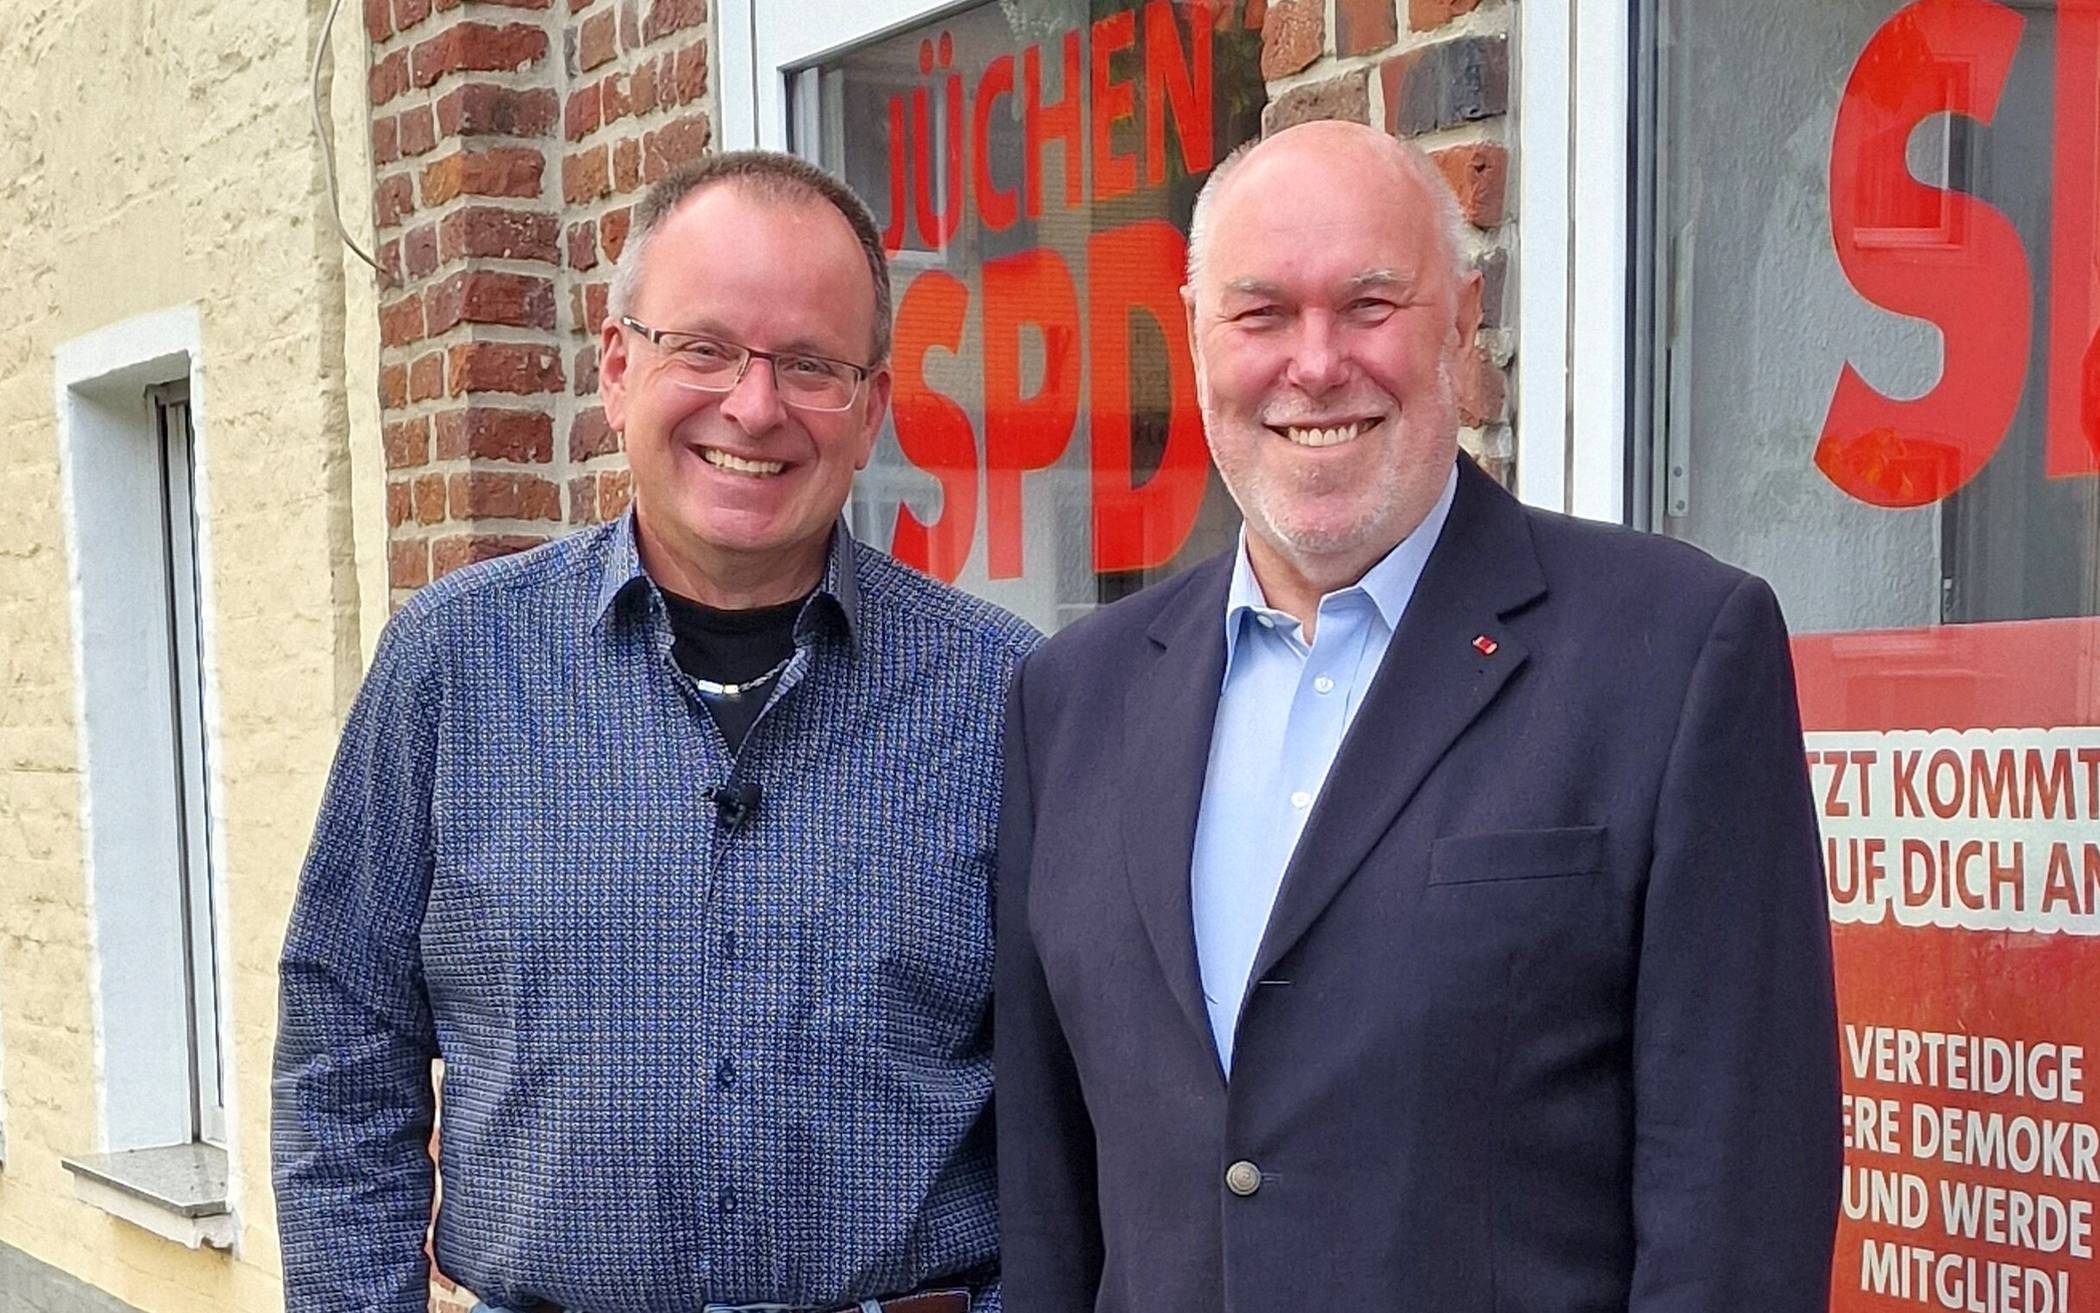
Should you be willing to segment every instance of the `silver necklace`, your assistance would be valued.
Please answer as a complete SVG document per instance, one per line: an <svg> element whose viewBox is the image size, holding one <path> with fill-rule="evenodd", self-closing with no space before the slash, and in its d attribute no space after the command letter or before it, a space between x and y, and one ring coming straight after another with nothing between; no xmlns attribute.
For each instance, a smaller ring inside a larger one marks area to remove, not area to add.
<svg viewBox="0 0 2100 1313"><path fill-rule="evenodd" d="M699 692L706 696L733 699L740 698L749 692L771 682L783 671L792 659L792 652L773 667L765 672L746 681L730 683L712 681L694 676L693 681Z"/></svg>

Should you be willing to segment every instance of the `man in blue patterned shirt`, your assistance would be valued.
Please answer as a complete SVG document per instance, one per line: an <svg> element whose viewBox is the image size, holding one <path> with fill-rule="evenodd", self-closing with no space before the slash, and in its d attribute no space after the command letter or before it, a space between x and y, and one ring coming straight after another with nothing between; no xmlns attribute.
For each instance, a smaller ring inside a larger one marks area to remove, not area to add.
<svg viewBox="0 0 2100 1313"><path fill-rule="evenodd" d="M890 396L888 267L869 211L837 181L798 160L757 152L717 156L657 186L638 209L601 342L601 396L633 469L634 508L614 524L449 576L418 593L390 623L344 733L283 951L273 1150L288 1307L296 1313L417 1313L426 1306L433 1059L444 1059L443 1200L431 1234L439 1267L500 1310L660 1313L741 1307L995 1313L1000 1304L989 1102L990 882L1000 784L999 707L1033 630L852 540L839 517L854 475L868 460Z"/></svg>

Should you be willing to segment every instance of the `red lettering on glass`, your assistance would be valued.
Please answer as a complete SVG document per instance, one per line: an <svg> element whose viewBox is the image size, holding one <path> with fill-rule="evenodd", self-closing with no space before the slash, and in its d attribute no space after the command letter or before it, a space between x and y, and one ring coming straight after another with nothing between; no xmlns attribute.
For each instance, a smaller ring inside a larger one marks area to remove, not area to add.
<svg viewBox="0 0 2100 1313"><path fill-rule="evenodd" d="M2100 332L2100 267L2100 207L2096 207L2096 189L2100 189L2100 0L2058 0L2055 31L2056 59L2048 421L2046 472L2052 478L2100 473Z"/></svg>
<svg viewBox="0 0 2100 1313"><path fill-rule="evenodd" d="M1184 56L1175 9L1167 0L1151 0L1145 10L1145 109L1146 175L1148 185L1160 186L1166 177L1166 113L1171 106L1178 132L1184 174L1193 177L1208 171L1213 161L1212 121L1213 51L1210 28L1214 20L1207 4L1182 5L1190 11L1191 33L1188 54Z"/></svg>
<svg viewBox="0 0 2100 1313"><path fill-rule="evenodd" d="M898 365L893 401L896 434L906 459L936 479L942 494L942 508L930 524L921 522L907 505L898 508L891 551L899 559L947 582L957 578L968 556L975 531L978 464L974 433L968 415L951 399L935 390L925 378L925 357L935 347L955 353L961 346L969 300L967 285L948 273L929 269L910 283L897 310L894 349Z"/></svg>
<svg viewBox="0 0 2100 1313"><path fill-rule="evenodd" d="M987 573L991 579L1018 578L1023 574L1023 473L1053 465L1065 451L1077 419L1080 400L1079 310L1073 278L1067 264L1054 250L1036 249L985 262L983 271ZM1021 336L1024 325L1033 325L1043 338L1042 382L1032 397L1021 396Z"/></svg>
<svg viewBox="0 0 2100 1313"><path fill-rule="evenodd" d="M1063 59L1062 100L1046 107L1041 98L1041 46L1030 46L1023 54L1023 82L1024 190L1029 218L1037 218L1042 212L1042 156L1044 146L1053 139L1061 144L1064 169L1064 207L1075 208L1082 202L1081 182L1083 162L1081 77L1082 73L1080 34L1075 30L1065 33L1062 44Z"/></svg>
<svg viewBox="0 0 2100 1313"><path fill-rule="evenodd" d="M945 80L945 156L948 193L946 206L936 215L933 194L938 188L930 162L930 130L927 88L917 86L912 92L913 206L920 236L929 248L944 249L958 230L962 219L964 142L963 91L961 74L951 72ZM940 37L940 65L945 69L952 64L952 40L945 32ZM921 41L920 71L931 73L933 63L932 42Z"/></svg>
<svg viewBox="0 0 2100 1313"><path fill-rule="evenodd" d="M906 137L906 119L905 98L900 94L890 96L888 104L888 133L890 214L882 238L885 251L893 254L903 249L906 233L905 199L908 182L905 159Z"/></svg>
<svg viewBox="0 0 2100 1313"><path fill-rule="evenodd" d="M1195 378L1179 291L1185 255L1184 235L1165 221L1145 220L1093 236L1089 242L1088 306L1094 565L1098 572L1157 568L1172 559L1192 532L1205 489L1207 453L1195 396ZM1137 312L1153 318L1165 343L1169 378L1167 440L1155 473L1141 486L1136 483L1132 445L1130 317Z"/></svg>
<svg viewBox="0 0 2100 1313"><path fill-rule="evenodd" d="M999 190L993 181L989 156L991 136L990 121L993 107L1001 96L1010 96L1014 89L1014 60L1011 54L1003 54L989 60L974 92L971 143L972 147L971 170L977 210L986 227L993 232L1005 231L1016 221L1018 208L1013 193Z"/></svg>
<svg viewBox="0 0 2100 1313"><path fill-rule="evenodd" d="M2023 19L1994 0L1918 0L1895 13L1871 38L1852 71L1838 112L1830 168L1832 231L1840 263L1855 290L1878 307L1932 321L1944 335L1943 375L1927 394L1907 401L1885 397L1846 363L1827 413L1814 461L1837 487L1864 502L1891 507L1920 506L1942 499L1974 477L2000 444L2017 410L2026 375L2031 319L2028 261L2015 228L1999 209L1963 193L1921 184L1911 176L1905 156L1910 133L1923 119L1943 111L1990 123L2019 43Z"/></svg>
<svg viewBox="0 0 2100 1313"><path fill-rule="evenodd" d="M1091 106L1093 193L1095 201L1107 201L1135 190L1138 173L1136 156L1116 154L1113 148L1113 132L1116 122L1135 118L1135 83L1132 79L1115 80L1112 75L1112 56L1135 46L1137 11L1123 10L1099 19L1091 29Z"/></svg>

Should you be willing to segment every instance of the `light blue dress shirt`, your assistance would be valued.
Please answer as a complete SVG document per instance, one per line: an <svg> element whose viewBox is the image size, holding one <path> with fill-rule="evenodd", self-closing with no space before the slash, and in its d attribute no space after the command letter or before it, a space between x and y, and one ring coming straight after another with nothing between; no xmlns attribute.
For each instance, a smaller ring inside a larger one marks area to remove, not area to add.
<svg viewBox="0 0 2100 1313"><path fill-rule="evenodd" d="M1457 485L1455 466L1437 502L1416 530L1370 568L1357 584L1322 596L1317 608L1314 642L1305 642L1299 620L1269 606L1249 562L1243 528L1224 615L1226 660L1196 831L1191 874L1194 933L1209 1018L1221 1065L1230 1072L1235 1031L1252 966L1288 863L1343 739L1374 677L1449 513Z"/></svg>

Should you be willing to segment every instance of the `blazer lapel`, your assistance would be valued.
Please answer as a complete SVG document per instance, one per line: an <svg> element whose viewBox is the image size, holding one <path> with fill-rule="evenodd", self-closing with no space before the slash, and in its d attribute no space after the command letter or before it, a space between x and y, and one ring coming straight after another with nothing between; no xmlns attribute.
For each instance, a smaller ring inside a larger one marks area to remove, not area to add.
<svg viewBox="0 0 2100 1313"><path fill-rule="evenodd" d="M1459 488L1444 530L1337 755L1289 864L1250 977L1261 980L1304 934L1353 875L1436 764L1527 660L1527 651L1501 619L1542 595L1546 588L1520 505L1468 459L1461 457Z"/></svg>
<svg viewBox="0 0 2100 1313"><path fill-rule="evenodd" d="M1194 836L1224 668L1224 617L1232 554L1228 553L1192 569L1178 595L1164 606L1147 633L1155 649L1142 657L1150 664L1131 684L1125 704L1121 798L1122 820L1132 894L1172 994L1207 1048L1214 1049L1195 951L1190 884Z"/></svg>

